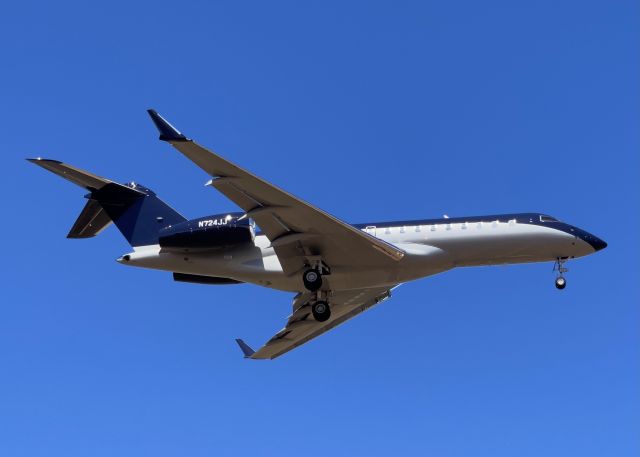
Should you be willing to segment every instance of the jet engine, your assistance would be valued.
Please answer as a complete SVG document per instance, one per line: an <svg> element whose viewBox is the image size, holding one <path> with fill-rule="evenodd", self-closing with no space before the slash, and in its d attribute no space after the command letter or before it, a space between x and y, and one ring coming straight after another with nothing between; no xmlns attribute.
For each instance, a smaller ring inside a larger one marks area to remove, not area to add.
<svg viewBox="0 0 640 457"><path fill-rule="evenodd" d="M163 228L159 233L159 245L163 248L191 250L196 249L211 249L253 242L255 235L255 224L251 218L243 217L243 213L229 213L209 216L183 222Z"/></svg>

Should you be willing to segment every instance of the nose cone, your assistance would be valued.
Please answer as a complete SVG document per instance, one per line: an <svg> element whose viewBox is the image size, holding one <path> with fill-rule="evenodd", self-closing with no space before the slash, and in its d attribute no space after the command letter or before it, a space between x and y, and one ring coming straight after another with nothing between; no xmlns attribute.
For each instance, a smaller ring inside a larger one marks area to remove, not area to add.
<svg viewBox="0 0 640 457"><path fill-rule="evenodd" d="M593 236L592 237L593 239L589 241L589 244L594 248L596 252L601 250L607 247L607 243L603 240L597 237Z"/></svg>
<svg viewBox="0 0 640 457"><path fill-rule="evenodd" d="M560 222L555 223L555 228L568 234L574 236L583 242L577 245L578 250L576 256L588 255L601 250L607 247L607 243L603 240L592 234L578 227Z"/></svg>
<svg viewBox="0 0 640 457"><path fill-rule="evenodd" d="M607 247L607 243L603 240L592 234L578 228L576 235L593 248L595 252L599 251Z"/></svg>

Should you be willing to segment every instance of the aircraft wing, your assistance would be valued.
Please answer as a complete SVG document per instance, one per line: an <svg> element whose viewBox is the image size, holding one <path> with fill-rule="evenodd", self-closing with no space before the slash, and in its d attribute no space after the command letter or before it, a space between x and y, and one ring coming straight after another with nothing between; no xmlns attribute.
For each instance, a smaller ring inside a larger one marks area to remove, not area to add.
<svg viewBox="0 0 640 457"><path fill-rule="evenodd" d="M330 266L350 266L385 267L402 259L405 253L400 249L352 226L252 174L187 138L153 110L147 110L160 133L160 139L169 143L213 178L208 184L215 188L241 207L259 226L270 241L279 259L285 274L290 275L298 273L306 266L308 257L318 256ZM322 180L318 177L318 184L323 185Z"/></svg>
<svg viewBox="0 0 640 457"><path fill-rule="evenodd" d="M293 305L294 311L289 317L284 328L277 333L261 348L254 352L242 339L237 341L246 358L257 359L274 359L304 344L341 324L381 302L389 298L391 294L391 288L371 288L355 290L335 292L330 298L332 313L330 319L324 322L318 322L312 317L309 301L313 296L306 293L297 295Z"/></svg>

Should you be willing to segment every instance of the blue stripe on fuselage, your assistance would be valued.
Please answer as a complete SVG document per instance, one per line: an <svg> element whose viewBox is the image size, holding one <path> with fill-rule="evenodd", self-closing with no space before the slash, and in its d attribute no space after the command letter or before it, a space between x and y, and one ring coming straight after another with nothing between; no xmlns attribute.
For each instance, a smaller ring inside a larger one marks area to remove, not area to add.
<svg viewBox="0 0 640 457"><path fill-rule="evenodd" d="M579 238L591 245L595 251L599 251L607 246L607 243L595 236L579 228L557 220L547 215L539 213L515 213L511 214L505 214L478 216L442 218L436 219L410 220L399 221L377 222L354 224L352 225L359 229L363 229L373 226L377 228L385 228L406 226L427 225L436 225L462 223L493 222L497 221L502 222L507 222L515 219L517 223L535 225L553 228Z"/></svg>
<svg viewBox="0 0 640 457"><path fill-rule="evenodd" d="M464 223L493 222L497 221L506 223L515 219L517 223L534 225L552 228L566 233L581 239L590 245L595 251L599 251L608 245L601 239L579 228L560 221L545 214L539 213L513 213L509 214L502 214L478 216L458 217L431 219L410 220L375 222L351 224L358 229L364 229L368 227L385 228L408 226L427 225L435 225ZM263 234L259 230L258 235Z"/></svg>

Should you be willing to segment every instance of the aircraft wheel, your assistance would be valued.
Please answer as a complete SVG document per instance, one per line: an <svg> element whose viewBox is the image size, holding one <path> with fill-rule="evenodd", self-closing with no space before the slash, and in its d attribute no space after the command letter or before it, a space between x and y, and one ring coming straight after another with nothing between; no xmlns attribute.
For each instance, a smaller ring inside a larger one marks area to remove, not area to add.
<svg viewBox="0 0 640 457"><path fill-rule="evenodd" d="M558 277L555 282L555 285L557 289L561 290L565 288L566 286L566 279L563 277Z"/></svg>
<svg viewBox="0 0 640 457"><path fill-rule="evenodd" d="M320 289L322 285L322 277L319 271L315 269L309 269L304 272L303 277L303 282L306 289L312 292L314 292Z"/></svg>
<svg viewBox="0 0 640 457"><path fill-rule="evenodd" d="M328 320L331 316L331 312L330 307L328 303L324 301L318 301L312 305L312 313L316 321L320 322L324 322Z"/></svg>

